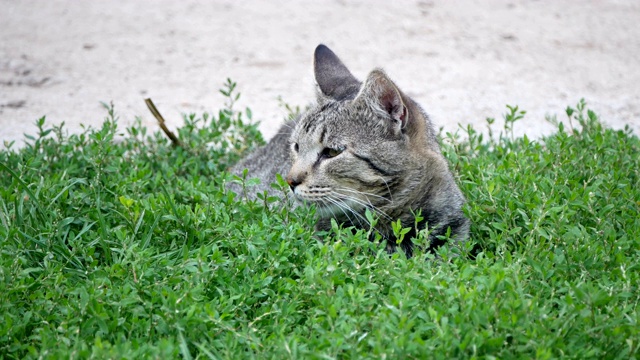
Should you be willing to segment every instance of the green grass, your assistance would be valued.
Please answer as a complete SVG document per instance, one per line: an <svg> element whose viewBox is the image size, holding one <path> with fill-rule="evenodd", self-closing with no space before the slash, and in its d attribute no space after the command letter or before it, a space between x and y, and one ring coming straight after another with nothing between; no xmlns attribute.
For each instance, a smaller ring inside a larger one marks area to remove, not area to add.
<svg viewBox="0 0 640 360"><path fill-rule="evenodd" d="M273 198L243 204L224 188L225 169L262 140L255 126L245 123L251 112L222 109L216 116L188 116L178 134L187 149L172 146L160 133L150 134L139 125L127 129L121 140L112 106L102 128L68 136L60 127L48 128L43 118L38 123L38 133L20 150L0 150L0 358L322 358L634 358L639 357L640 335L638 304L640 297L640 140L628 131L606 130L582 101L576 109L567 108L570 122L558 125L558 133L536 141L513 137L510 130L523 114L518 108L509 108L501 134L482 135L470 128L464 130L466 136L445 135L445 153L454 166L468 201L466 212L473 222L471 239L456 258L443 248L440 261L421 253L408 260L400 253L389 256L362 233L334 228L335 242L319 243L314 236L312 210L291 211L272 204Z"/></svg>

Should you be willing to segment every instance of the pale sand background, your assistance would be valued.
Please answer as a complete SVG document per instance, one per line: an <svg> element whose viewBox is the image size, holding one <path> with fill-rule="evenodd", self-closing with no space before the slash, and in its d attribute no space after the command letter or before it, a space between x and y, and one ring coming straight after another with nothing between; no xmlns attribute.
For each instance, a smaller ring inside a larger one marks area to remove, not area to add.
<svg viewBox="0 0 640 360"><path fill-rule="evenodd" d="M518 125L516 133L537 136L553 130L544 120L545 114L556 114L564 120L564 108L584 97L606 123L618 129L627 124L640 134L640 1L386 1L217 1L213 2L162 0L148 1L0 0L0 141L21 139L24 132L35 133L34 121L45 114L49 123L65 122L68 129L77 132L81 124L100 125L106 114L99 101L114 102L122 125L131 124L137 115L155 131L155 122L143 103L143 97L151 97L164 115L174 126L181 123L181 113L217 111L224 102L217 90L228 76L237 82L242 94L240 106L250 106L267 138L273 134L286 113L277 100L280 95L288 104L304 106L314 99L310 57L317 43L324 43L334 50L361 80L373 67L382 66L402 89L422 104L437 125L454 131L457 123L473 123L483 130L486 116L500 118L508 103L528 110L526 120Z"/></svg>

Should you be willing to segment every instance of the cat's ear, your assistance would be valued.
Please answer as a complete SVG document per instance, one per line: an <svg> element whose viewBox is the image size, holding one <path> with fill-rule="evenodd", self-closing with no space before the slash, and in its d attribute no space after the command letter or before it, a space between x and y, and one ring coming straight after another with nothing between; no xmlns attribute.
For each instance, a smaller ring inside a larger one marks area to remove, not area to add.
<svg viewBox="0 0 640 360"><path fill-rule="evenodd" d="M324 97L340 101L354 98L358 92L360 87L360 83L350 72L338 57L329 48L321 44L315 49L314 56L314 73L317 86L319 102Z"/></svg>
<svg viewBox="0 0 640 360"><path fill-rule="evenodd" d="M355 101L362 101L373 110L392 120L392 125L395 131L399 132L406 127L409 120L409 113L407 108L402 99L400 92L395 85L381 69L374 69L368 76L361 88L357 96Z"/></svg>

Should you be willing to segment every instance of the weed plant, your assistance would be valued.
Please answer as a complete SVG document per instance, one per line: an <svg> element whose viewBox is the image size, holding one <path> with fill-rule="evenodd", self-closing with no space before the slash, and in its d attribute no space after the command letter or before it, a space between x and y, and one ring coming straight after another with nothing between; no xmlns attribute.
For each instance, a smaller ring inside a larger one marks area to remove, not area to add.
<svg viewBox="0 0 640 360"><path fill-rule="evenodd" d="M113 106L108 106L108 117L102 127L67 136L61 127L48 127L44 118L37 121L38 132L21 148L0 150L0 358L234 358L324 358L447 358L638 358L640 345L639 286L640 262L640 140L629 131L605 129L583 102L567 110L569 126L557 121L558 133L538 140L512 137L512 129L525 113L509 106L502 131L483 134L470 127L460 133L443 135L446 151L469 203L465 210L473 223L470 240L451 257L452 247L443 247L437 257L419 252L408 260L401 252L389 256L380 245L367 241L367 233L334 227L331 242L320 243L313 231L313 209L290 210L267 196L250 203L225 190L225 181L244 181L248 192L255 180L232 179L224 170L263 141L248 111L234 110L235 84L228 82L223 91L230 101L217 115L187 116L178 133L184 148L172 146L159 132L151 134L139 124L129 128L122 140Z"/></svg>

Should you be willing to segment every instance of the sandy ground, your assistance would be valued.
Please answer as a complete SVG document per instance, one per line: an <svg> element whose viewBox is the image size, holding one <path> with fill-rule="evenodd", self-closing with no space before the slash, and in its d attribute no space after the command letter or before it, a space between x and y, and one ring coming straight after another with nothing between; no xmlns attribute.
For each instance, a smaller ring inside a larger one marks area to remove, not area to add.
<svg viewBox="0 0 640 360"><path fill-rule="evenodd" d="M545 114L556 114L564 120L564 108L583 97L605 122L616 129L628 125L640 134L640 1L379 1L190 1L158 0L150 1L0 0L0 141L21 140L24 132L35 133L34 121L45 114L49 123L65 122L69 131L78 131L81 124L98 126L107 114L100 103L113 101L122 125L131 124L138 115L147 126L157 128L142 99L150 96L172 125L181 124L181 113L217 111L225 101L217 91L228 76L237 82L242 95L239 107L250 106L266 137L272 136L286 113L277 98L302 107L314 99L310 57L317 43L326 43L362 80L373 67L383 67L402 89L422 104L437 125L454 131L458 124L472 123L484 129L486 116L500 118L507 104L518 105L529 113L515 131L535 137L553 130L544 120Z"/></svg>

